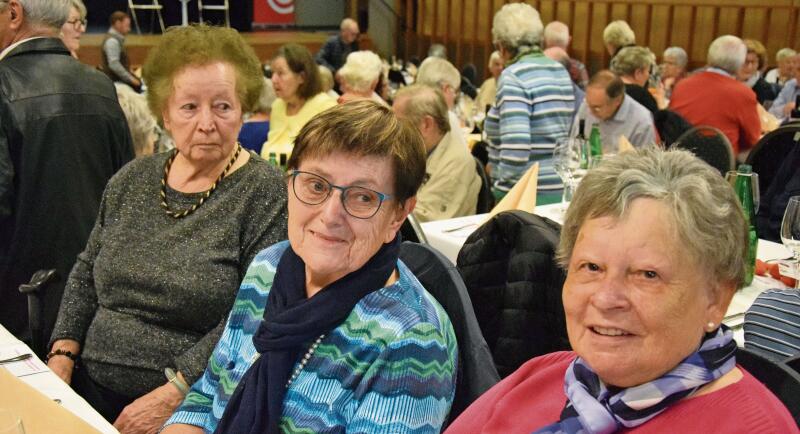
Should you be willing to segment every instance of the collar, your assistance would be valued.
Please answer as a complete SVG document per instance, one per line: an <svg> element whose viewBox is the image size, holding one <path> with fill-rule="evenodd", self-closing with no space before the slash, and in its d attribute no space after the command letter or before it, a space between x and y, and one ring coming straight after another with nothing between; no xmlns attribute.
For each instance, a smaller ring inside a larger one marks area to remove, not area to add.
<svg viewBox="0 0 800 434"><path fill-rule="evenodd" d="M9 46L1 52L0 53L0 60L2 60L12 51L17 47L22 44L29 41L37 39L43 39L46 37L42 36L37 36L35 37L27 38L16 42Z"/></svg>
<svg viewBox="0 0 800 434"><path fill-rule="evenodd" d="M108 31L108 33L115 37L122 39L125 39L125 35L122 34L114 28L112 27L110 27Z"/></svg>
<svg viewBox="0 0 800 434"><path fill-rule="evenodd" d="M720 68L714 67L709 67L705 70L708 72L711 72L731 78L736 78L730 73Z"/></svg>
<svg viewBox="0 0 800 434"><path fill-rule="evenodd" d="M620 105L614 115L606 121L622 122L626 122L628 121L630 109L631 105L629 96L623 92L623 99Z"/></svg>

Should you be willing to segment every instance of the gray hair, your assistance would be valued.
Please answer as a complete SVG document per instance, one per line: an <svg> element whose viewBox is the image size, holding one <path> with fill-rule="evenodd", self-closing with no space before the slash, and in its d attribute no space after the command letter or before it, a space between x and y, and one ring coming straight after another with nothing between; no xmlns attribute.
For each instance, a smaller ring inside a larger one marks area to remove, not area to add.
<svg viewBox="0 0 800 434"><path fill-rule="evenodd" d="M266 78L263 79L264 83L264 87L262 91L258 100L251 110L254 113L267 113L271 112L271 108L273 103L277 97L274 90L273 85L271 80Z"/></svg>
<svg viewBox="0 0 800 434"><path fill-rule="evenodd" d="M627 22L623 20L616 20L608 24L603 31L603 39L604 43L609 44L617 48L635 44L636 40L635 34Z"/></svg>
<svg viewBox="0 0 800 434"><path fill-rule="evenodd" d="M567 268L581 227L587 220L602 217L622 218L633 201L639 198L652 198L667 206L676 236L676 241L702 271L709 273L710 282L731 283L737 288L743 286L748 249L748 229L742 209L731 186L715 170L689 152L681 150L664 151L654 147L647 147L615 156L603 161L598 167L588 172L581 182L567 211L562 229L557 255L562 267Z"/></svg>
<svg viewBox="0 0 800 434"><path fill-rule="evenodd" d="M615 73L622 76L627 75L632 75L637 71L641 69L649 69L651 65L655 63L655 56L648 48L637 46L622 48L614 57L611 62L610 69Z"/></svg>
<svg viewBox="0 0 800 434"><path fill-rule="evenodd" d="M544 26L544 43L545 47L559 47L565 49L568 47L570 38L568 25L558 21L553 21Z"/></svg>
<svg viewBox="0 0 800 434"><path fill-rule="evenodd" d="M428 50L427 57L437 57L443 59L447 59L447 51L446 47L442 44L437 43L431 45Z"/></svg>
<svg viewBox="0 0 800 434"><path fill-rule="evenodd" d="M496 60L496 61L500 61L502 64L502 60L503 60L499 51L495 50L491 54L489 58L488 66L491 66L491 63Z"/></svg>
<svg viewBox="0 0 800 434"><path fill-rule="evenodd" d="M18 0L24 11L25 20L29 23L35 25L40 25L56 29L60 29L67 20L72 6L72 0ZM5 10L8 6L8 0L0 2L0 10Z"/></svg>
<svg viewBox="0 0 800 434"><path fill-rule="evenodd" d="M424 116L431 116L441 133L444 134L450 131L450 127L448 115L448 109L442 92L438 88L417 84L416 84L399 89L394 100L396 102L403 98L407 98L408 100L403 109L403 114L417 126Z"/></svg>
<svg viewBox="0 0 800 434"><path fill-rule="evenodd" d="M354 29L352 30L358 31L359 27L357 22L351 18L345 18L341 21L340 26L340 30L345 30L349 28Z"/></svg>
<svg viewBox="0 0 800 434"><path fill-rule="evenodd" d="M87 9L85 5L82 0L71 0L71 6L78 10L81 19L86 19L87 13Z"/></svg>
<svg viewBox="0 0 800 434"><path fill-rule="evenodd" d="M776 54L776 61L779 62L783 61L783 60L794 56L798 54L797 53L796 51L792 49L787 47L788 48L783 48L779 50Z"/></svg>
<svg viewBox="0 0 800 434"><path fill-rule="evenodd" d="M154 139L153 134L157 125L156 121L149 110L145 96L137 93L125 84L115 83L118 100L126 118L132 139L136 156L142 156Z"/></svg>
<svg viewBox="0 0 800 434"><path fill-rule="evenodd" d="M530 5L523 3L513 3L505 5L495 13L493 20L492 31L493 43L498 43L513 55L532 50L537 47L541 48L541 44L543 33L543 25L538 11Z"/></svg>
<svg viewBox="0 0 800 434"><path fill-rule="evenodd" d="M382 71L382 62L379 56L371 51L365 50L353 52L348 55L345 63L339 70L337 74L348 86L357 92L365 92L373 90L372 86L376 83Z"/></svg>
<svg viewBox="0 0 800 434"><path fill-rule="evenodd" d="M429 57L424 60L420 66L417 74L416 81L419 84L440 88L445 83L455 90L460 88L461 77L460 73L449 61L435 57Z"/></svg>
<svg viewBox="0 0 800 434"><path fill-rule="evenodd" d="M682 48L677 46L673 46L666 49L663 54L664 58L668 57L672 57L680 67L685 68L688 62L688 57L686 51Z"/></svg>
<svg viewBox="0 0 800 434"><path fill-rule="evenodd" d="M323 92L327 92L333 89L334 85L334 78L332 73L330 69L322 65L319 65L318 68L320 80L321 87Z"/></svg>
<svg viewBox="0 0 800 434"><path fill-rule="evenodd" d="M745 61L747 53L747 47L741 39L732 35L724 35L717 38L710 44L707 57L707 61L708 65L724 70L732 74L734 74L741 68Z"/></svg>

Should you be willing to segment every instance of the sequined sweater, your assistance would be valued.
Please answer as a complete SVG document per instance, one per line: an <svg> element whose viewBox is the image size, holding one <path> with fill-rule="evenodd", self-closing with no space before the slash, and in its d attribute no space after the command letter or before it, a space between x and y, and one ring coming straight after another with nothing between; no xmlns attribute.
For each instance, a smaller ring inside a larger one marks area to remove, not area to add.
<svg viewBox="0 0 800 434"><path fill-rule="evenodd" d="M219 337L249 263L260 250L286 237L286 185L278 171L253 153L246 164L221 181L216 190L195 212L182 219L173 219L160 206L161 179L168 153L134 160L118 172L106 187L98 216L85 249L80 255L68 279L57 322L51 341L64 338L74 339L81 344L83 364L95 382L127 397L141 396L165 382L164 367L177 368L192 382L200 376ZM167 188L167 201L173 209L185 209L197 202L198 194L186 194Z"/></svg>

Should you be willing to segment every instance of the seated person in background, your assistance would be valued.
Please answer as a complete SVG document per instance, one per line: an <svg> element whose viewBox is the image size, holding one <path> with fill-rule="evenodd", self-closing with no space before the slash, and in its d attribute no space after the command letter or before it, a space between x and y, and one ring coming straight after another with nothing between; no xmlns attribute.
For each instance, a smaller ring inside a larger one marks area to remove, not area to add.
<svg viewBox="0 0 800 434"><path fill-rule="evenodd" d="M80 39L82 35L86 30L86 24L87 10L82 0L70 0L71 4L69 15L66 22L62 25L61 30L59 35L64 44L74 58L78 59L78 51L80 47Z"/></svg>
<svg viewBox="0 0 800 434"><path fill-rule="evenodd" d="M725 35L717 38L710 44L707 59L708 66L705 70L695 73L679 82L672 92L669 108L680 115L693 126L706 125L714 127L722 131L731 143L735 156L750 149L758 140L761 134L761 123L758 115L756 95L747 86L736 80L735 75L744 63L748 51L745 45L737 36Z"/></svg>
<svg viewBox="0 0 800 434"><path fill-rule="evenodd" d="M745 315L744 328L745 347L760 353L771 359L778 361L800 354L800 291L794 288L783 288L781 289L770 289L763 292L758 296Z"/></svg>
<svg viewBox="0 0 800 434"><path fill-rule="evenodd" d="M321 91L329 96L335 100L338 100L340 94L334 90L334 78L332 72L326 67L319 65L318 70L319 70L321 86Z"/></svg>
<svg viewBox="0 0 800 434"><path fill-rule="evenodd" d="M680 47L674 46L666 49L663 54L663 62L660 68L662 81L665 91L665 98L669 99L676 84L681 80L688 76L687 69L688 61L688 57L684 49Z"/></svg>
<svg viewBox="0 0 800 434"><path fill-rule="evenodd" d="M147 105L146 96L136 93L133 89L126 85L116 82L115 87L119 103L125 115L133 143L134 152L137 158L153 154L155 145L157 124Z"/></svg>
<svg viewBox="0 0 800 434"><path fill-rule="evenodd" d="M652 145L657 143L656 133L652 113L624 92L626 86L620 78L611 71L604 70L595 74L590 80L586 90L585 100L576 114L572 127L571 136L578 136L579 120L585 120L583 133L584 137L589 138L593 124L598 123L604 152L611 153L616 153L622 135L635 147L642 147Z"/></svg>
<svg viewBox="0 0 800 434"><path fill-rule="evenodd" d="M356 21L350 18L344 18L340 24L340 33L330 37L320 49L315 57L316 63L327 68L334 74L341 68L349 54L359 50L358 39L360 32L358 24Z"/></svg>
<svg viewBox="0 0 800 434"><path fill-rule="evenodd" d="M488 65L488 71L491 76L485 80L479 89L476 99L476 109L484 112L488 106L494 106L496 101L497 81L503 69L503 61L498 51L493 51L490 57Z"/></svg>
<svg viewBox="0 0 800 434"><path fill-rule="evenodd" d="M794 67L796 69L795 60L797 53L796 51L790 48L781 48L776 54L777 67L767 72L765 79L768 83L776 84L781 88L786 82L794 77Z"/></svg>
<svg viewBox="0 0 800 434"><path fill-rule="evenodd" d="M244 122L242 128L239 133L238 140L244 148L252 151L260 155L261 149L264 143L267 139L270 126L270 118L271 108L276 98L271 80L263 78L263 86L259 98Z"/></svg>
<svg viewBox="0 0 800 434"><path fill-rule="evenodd" d="M800 67L800 54L795 55L795 62L796 66L793 71L793 77L785 83L779 94L768 111L780 120L789 120L792 111L796 108L797 97L800 95Z"/></svg>
<svg viewBox="0 0 800 434"><path fill-rule="evenodd" d="M610 23L604 28L603 35L603 41L606 49L612 59L622 48L636 45L636 37L634 32L628 23L623 20L615 20Z"/></svg>
<svg viewBox="0 0 800 434"><path fill-rule="evenodd" d="M197 25L173 28L160 37L159 44L150 50L144 70L150 108L174 139L175 151L139 158L122 168L107 184L94 228L68 279L51 344L48 366L69 384L122 433L155 432L185 397L180 384L165 379L165 368L175 368L190 385L201 375L220 334L250 260L261 250L286 237L286 193L281 174L258 157L238 147L236 142L244 111L249 111L260 94L263 73L254 51L234 29Z"/></svg>
<svg viewBox="0 0 800 434"><path fill-rule="evenodd" d="M360 99L370 99L378 103L387 104L384 100L375 93L382 71L382 63L380 57L376 54L367 50L350 53L345 64L337 71L337 76L342 94L338 99L339 104Z"/></svg>
<svg viewBox="0 0 800 434"><path fill-rule="evenodd" d="M731 329L721 323L735 291L743 285L747 252L747 225L735 194L718 172L686 151L661 151L655 147L610 157L584 176L565 215L557 256L567 275L562 292L569 341L574 352L553 353L532 359L481 396L449 426L447 433L602 433L625 432L650 433L800 433L789 411L764 385L735 363L736 343Z"/></svg>
<svg viewBox="0 0 800 434"><path fill-rule="evenodd" d="M548 49L555 48L561 48L567 55L566 69L569 73L572 80L581 90L584 90L589 80L588 73L584 64L578 60L569 57L568 50L571 41L571 37L569 33L569 27L564 23L557 21L552 21L545 26L544 31L544 39L545 53Z"/></svg>
<svg viewBox="0 0 800 434"><path fill-rule="evenodd" d="M650 92L647 86L651 73L652 69L655 65L655 55L646 47L633 46L621 49L611 62L611 71L618 75L625 85L625 93L650 111L654 115L659 111L660 105Z"/></svg>
<svg viewBox="0 0 800 434"><path fill-rule="evenodd" d="M765 81L761 74L760 70L766 62L766 50L762 43L756 40L748 39L743 40L747 48L747 55L744 63L737 73L737 79L745 84L753 90L759 103L763 105L768 102L773 101L776 97L776 93L774 87Z"/></svg>
<svg viewBox="0 0 800 434"><path fill-rule="evenodd" d="M312 118L323 111L336 105L336 101L322 90L318 66L314 62L307 48L297 44L290 43L281 47L271 64L273 87L277 97L272 107L268 138L261 151L261 157L269 159L269 153L275 153L280 156L282 166L292 151L294 140L302 127Z"/></svg>
<svg viewBox="0 0 800 434"><path fill-rule="evenodd" d="M421 138L410 123L398 121L389 108L371 101L361 100L337 106L312 119L299 134L289 165L289 240L262 250L249 267L223 333L202 376L164 428L162 434L215 432L219 433L336 432L405 432L438 433L448 414L454 396L457 350L454 332L447 314L398 258L399 244L398 230L415 205L415 194L425 175L425 154Z"/></svg>
<svg viewBox="0 0 800 434"><path fill-rule="evenodd" d="M413 214L422 222L475 214L481 180L476 171L475 161L467 148L453 139L447 116L447 107L442 94L438 89L420 85L414 85L399 89L394 99L393 110L398 118L409 120L418 128L422 136L427 155L426 168L426 177L417 194L417 204Z"/></svg>
<svg viewBox="0 0 800 434"><path fill-rule="evenodd" d="M461 121L455 112L456 100L460 89L461 77L460 73L451 63L444 59L437 57L428 57L422 63L419 68L416 78L416 84L424 85L439 89L444 96L448 109L448 118L450 125L450 131L454 139L466 146L467 141L461 126Z"/></svg>

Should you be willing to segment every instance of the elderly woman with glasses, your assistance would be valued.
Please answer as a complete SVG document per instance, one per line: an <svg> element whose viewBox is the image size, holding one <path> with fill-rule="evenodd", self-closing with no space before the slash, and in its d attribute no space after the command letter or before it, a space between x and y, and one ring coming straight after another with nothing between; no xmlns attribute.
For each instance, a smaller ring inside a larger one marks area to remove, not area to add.
<svg viewBox="0 0 800 434"><path fill-rule="evenodd" d="M732 330L721 323L735 291L743 286L748 246L746 220L734 192L718 172L686 151L662 151L656 148L646 148L607 159L584 177L565 216L557 256L567 275L562 294L568 337L574 352L551 353L531 360L479 398L450 426L448 433L604 433L621 432L654 433L677 432L762 433L798 433L797 426L784 405L761 383L735 362L736 347Z"/></svg>
<svg viewBox="0 0 800 434"><path fill-rule="evenodd" d="M80 47L80 39L82 35L86 30L86 23L87 9L82 0L71 0L71 5L69 15L62 27L60 33L60 37L71 54L74 58L78 59L78 51Z"/></svg>
<svg viewBox="0 0 800 434"><path fill-rule="evenodd" d="M425 175L425 154L422 140L412 123L396 119L391 110L373 101L363 100L340 105L317 116L301 130L288 166L289 211L288 242L277 243L258 254L248 270L222 336L213 353L206 371L162 432L166 434L211 432L224 433L331 432L439 432L453 400L457 353L454 333L447 314L398 258L400 226L415 206L415 195Z"/></svg>

